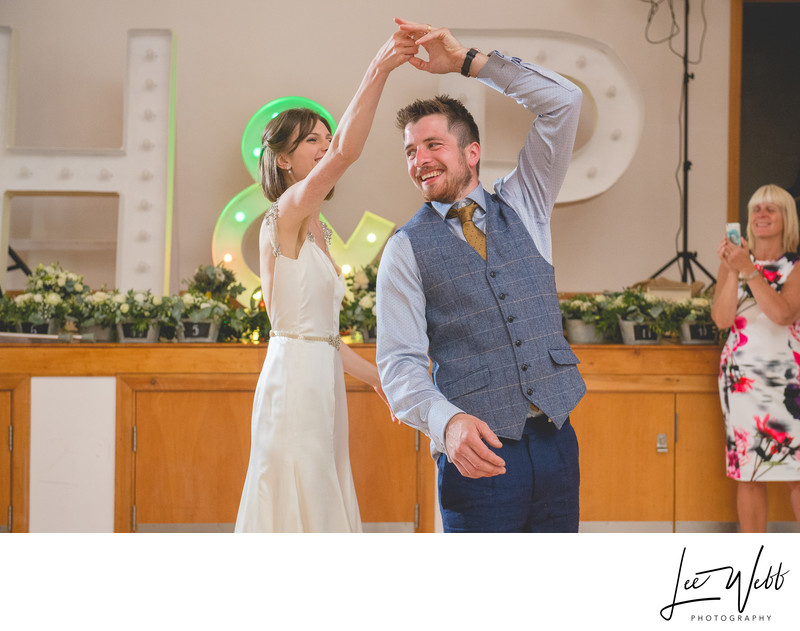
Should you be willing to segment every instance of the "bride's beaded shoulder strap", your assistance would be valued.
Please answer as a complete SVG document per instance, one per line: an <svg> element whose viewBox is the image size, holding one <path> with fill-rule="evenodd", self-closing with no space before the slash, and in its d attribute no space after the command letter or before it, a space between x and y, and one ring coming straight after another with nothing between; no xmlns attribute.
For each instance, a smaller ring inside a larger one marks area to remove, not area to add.
<svg viewBox="0 0 800 631"><path fill-rule="evenodd" d="M273 247L273 256L278 257L281 253L277 231L278 209L278 200L276 200L265 213L264 222L268 230L268 235ZM323 235L326 245L330 248L332 237L332 229L323 221L322 226ZM309 230L306 237L313 242L315 241L313 234Z"/></svg>
<svg viewBox="0 0 800 631"><path fill-rule="evenodd" d="M278 207L277 199L270 207L265 214L264 219L264 223L268 230L268 235L272 245L273 254L276 258L281 254L277 231Z"/></svg>

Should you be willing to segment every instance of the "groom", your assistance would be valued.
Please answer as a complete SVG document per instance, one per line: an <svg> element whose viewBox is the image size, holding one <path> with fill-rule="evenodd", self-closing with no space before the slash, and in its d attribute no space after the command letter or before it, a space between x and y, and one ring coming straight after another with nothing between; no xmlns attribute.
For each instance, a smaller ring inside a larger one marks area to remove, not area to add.
<svg viewBox="0 0 800 631"><path fill-rule="evenodd" d="M442 520L445 532L575 532L578 528L579 469L577 440L568 417L586 390L576 366L578 360L564 338L551 258L550 215L570 161L580 110L581 90L558 74L494 52L489 55L462 46L447 29L401 21L400 27L428 51L429 61L411 58L415 68L437 74L459 72L517 100L534 115L515 170L494 184L495 194L486 193L478 179L480 154L479 133L472 116L458 100L443 96L411 104L398 112L398 125L403 131L408 173L427 203L387 243L379 270L377 305L378 333L377 358L384 390L397 417L430 436L432 454L437 461Z"/></svg>

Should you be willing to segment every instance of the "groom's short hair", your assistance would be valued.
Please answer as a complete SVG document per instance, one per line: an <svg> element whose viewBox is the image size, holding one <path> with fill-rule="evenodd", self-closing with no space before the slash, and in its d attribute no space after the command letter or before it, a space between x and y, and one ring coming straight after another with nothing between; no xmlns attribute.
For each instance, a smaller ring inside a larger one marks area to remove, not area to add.
<svg viewBox="0 0 800 631"><path fill-rule="evenodd" d="M430 99L419 99L398 111L396 119L397 127L403 131L409 123L415 123L423 117L435 114L441 114L445 116L448 122L448 130L457 138L459 148L463 149L473 142L480 144L479 131L472 115L460 100L452 98L446 95L440 95Z"/></svg>

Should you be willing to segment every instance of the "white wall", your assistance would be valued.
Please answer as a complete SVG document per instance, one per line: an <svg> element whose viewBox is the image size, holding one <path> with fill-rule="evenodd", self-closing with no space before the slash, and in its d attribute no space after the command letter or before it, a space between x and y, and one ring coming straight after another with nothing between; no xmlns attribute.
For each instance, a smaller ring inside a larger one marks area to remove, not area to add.
<svg viewBox="0 0 800 631"><path fill-rule="evenodd" d="M642 141L632 166L609 191L592 199L558 208L553 223L555 266L560 291L617 289L649 276L675 255L682 200L674 178L679 165L680 131L678 125L683 62L664 45L647 44L644 34L649 4L631 0L495 0L463 0L455 5L408 0L396 6L352 0L225 0L136 0L0 0L0 22L15 29L19 37L16 145L44 147L119 146L122 141L122 89L125 73L126 33L131 28L168 28L177 35L178 93L175 206L178 241L176 280L189 277L198 264L211 262L211 237L216 218L229 200L252 182L240 159L239 146L244 125L261 105L283 95L302 95L320 102L338 119L343 112L371 56L393 29L393 15L460 29L533 28L569 32L598 40L613 48L636 76L645 98L645 120ZM690 250L697 250L701 262L715 274L717 267L715 251L726 217L730 8L727 2L708 2L705 7L709 25L701 63L691 68L697 78L690 83ZM402 224L419 206L419 196L406 177L399 132L394 128L394 112L412 99L436 93L439 79L405 66L390 78L364 155L341 182L326 214L345 238L366 209ZM701 33L699 11L693 11L690 29L692 54L696 57ZM664 34L665 8L652 36ZM678 279L675 266L664 276ZM682 51L682 35L675 46Z"/></svg>

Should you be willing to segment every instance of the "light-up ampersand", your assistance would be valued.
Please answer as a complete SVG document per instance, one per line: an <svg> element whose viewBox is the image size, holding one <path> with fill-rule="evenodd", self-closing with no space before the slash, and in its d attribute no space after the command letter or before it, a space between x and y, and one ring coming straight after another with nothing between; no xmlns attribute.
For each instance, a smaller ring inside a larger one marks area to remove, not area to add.
<svg viewBox="0 0 800 631"><path fill-rule="evenodd" d="M222 264L235 273L237 279L246 289L245 297L260 290L260 278L246 263L243 253L243 242L246 232L253 222L262 219L268 203L259 184L258 162L260 157L262 133L267 123L286 109L304 107L311 109L324 117L335 132L336 125L331 115L317 103L304 97L290 96L271 101L258 110L245 127L241 145L242 158L247 169L256 182L239 193L226 205L219 217L213 234L212 247L212 257L215 264ZM346 243L324 217L320 218L332 228L331 254L345 273L371 263L380 252L394 229L393 223L370 212L364 212L355 230Z"/></svg>

